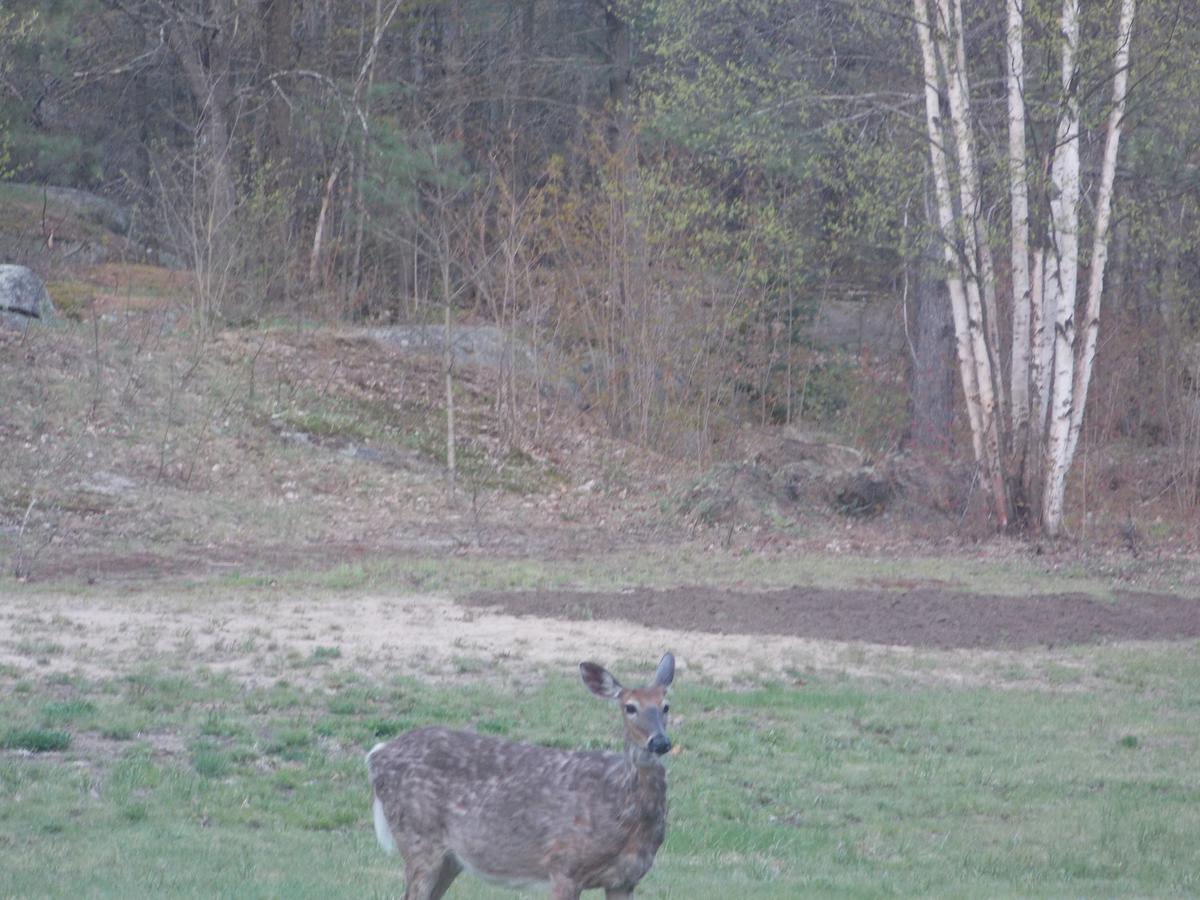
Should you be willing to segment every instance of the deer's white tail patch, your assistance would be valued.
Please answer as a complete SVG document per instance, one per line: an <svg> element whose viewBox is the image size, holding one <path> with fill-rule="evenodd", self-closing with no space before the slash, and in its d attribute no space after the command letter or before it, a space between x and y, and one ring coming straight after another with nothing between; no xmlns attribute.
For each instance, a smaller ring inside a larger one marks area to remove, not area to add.
<svg viewBox="0 0 1200 900"><path fill-rule="evenodd" d="M397 852L397 847L386 818L381 800L376 796L373 803L373 813L375 830L378 843L386 853L393 854Z"/></svg>

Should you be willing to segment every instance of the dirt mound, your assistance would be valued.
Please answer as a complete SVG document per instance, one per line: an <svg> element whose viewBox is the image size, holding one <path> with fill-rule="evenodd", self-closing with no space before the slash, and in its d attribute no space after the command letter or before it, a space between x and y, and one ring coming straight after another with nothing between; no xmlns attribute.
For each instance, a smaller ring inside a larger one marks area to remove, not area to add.
<svg viewBox="0 0 1200 900"><path fill-rule="evenodd" d="M806 521L833 521L846 518L871 519L889 514L933 534L961 533L971 507L973 474L969 466L943 460L936 462L898 453L876 461L856 450L820 436L797 436L794 429L760 437L743 461L718 463L687 484L678 496L678 510L685 519L697 525L775 525ZM971 519L972 531L980 524Z"/></svg>
<svg viewBox="0 0 1200 900"><path fill-rule="evenodd" d="M904 591L847 591L800 588L762 592L738 592L694 586L663 591L641 590L620 593L508 592L479 592L461 601L476 607L500 607L505 613L574 619L626 620L653 627L672 627L712 633L763 634L927 648L1006 648L1090 644L1122 640L1180 640L1200 638L1200 599L1183 599L1167 595L1123 593L1113 602L1103 602L1081 594L1025 596L980 595L923 588Z"/></svg>

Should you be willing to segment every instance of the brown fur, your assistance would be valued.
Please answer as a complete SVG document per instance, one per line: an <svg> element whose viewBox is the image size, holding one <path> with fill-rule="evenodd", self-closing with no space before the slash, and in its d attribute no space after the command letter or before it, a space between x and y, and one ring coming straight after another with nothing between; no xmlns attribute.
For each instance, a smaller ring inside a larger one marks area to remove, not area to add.
<svg viewBox="0 0 1200 900"><path fill-rule="evenodd" d="M625 728L625 753L573 752L436 727L413 730L373 749L367 760L377 804L406 865L406 900L437 900L464 868L488 880L515 887L548 886L554 899L578 898L583 889L604 888L609 898L628 897L650 868L666 833L666 774L657 756L670 747L664 732L666 690L673 676L674 658L666 654L652 683L641 689L625 689L602 668L586 662L579 667L586 685L596 694L618 702Z"/></svg>

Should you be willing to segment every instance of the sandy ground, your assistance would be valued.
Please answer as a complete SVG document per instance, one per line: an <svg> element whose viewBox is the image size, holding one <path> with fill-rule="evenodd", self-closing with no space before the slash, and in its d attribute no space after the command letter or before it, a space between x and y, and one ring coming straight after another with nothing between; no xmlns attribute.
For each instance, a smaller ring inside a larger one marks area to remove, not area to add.
<svg viewBox="0 0 1200 900"><path fill-rule="evenodd" d="M717 683L752 684L760 679L800 679L813 674L892 679L925 683L1039 685L1046 670L1077 669L1071 689L1087 689L1084 659L1070 650L932 649L782 635L718 634L675 628L653 628L620 619L566 620L467 606L440 595L351 595L324 593L288 596L189 594L167 596L38 594L8 596L0 606L0 663L28 677L60 671L107 678L150 665L187 671L202 666L250 684L268 684L280 679L316 686L335 668L375 679L404 674L435 679L487 680L573 669L580 660L591 659L623 669L652 665L664 650L675 652L681 673Z"/></svg>

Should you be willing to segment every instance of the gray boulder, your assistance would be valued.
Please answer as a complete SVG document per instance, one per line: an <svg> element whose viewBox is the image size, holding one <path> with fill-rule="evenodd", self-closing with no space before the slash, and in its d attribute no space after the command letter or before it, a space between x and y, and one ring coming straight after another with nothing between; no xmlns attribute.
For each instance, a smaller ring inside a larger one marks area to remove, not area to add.
<svg viewBox="0 0 1200 900"><path fill-rule="evenodd" d="M53 304L40 277L28 268L16 265L0 265L0 318L6 324L22 327L28 324L30 320L46 320L54 318L56 314Z"/></svg>
<svg viewBox="0 0 1200 900"><path fill-rule="evenodd" d="M50 186L45 186L44 190L47 197L58 204L73 211L76 215L89 220L117 234L128 235L132 224L132 217L130 211L109 199L93 193L73 188Z"/></svg>
<svg viewBox="0 0 1200 900"><path fill-rule="evenodd" d="M495 369L503 369L510 366L518 372L528 371L533 365L533 356L524 344L496 326L457 326L452 329L452 354L456 364L465 364ZM390 349L413 354L440 355L445 352L445 328L439 325L404 325L372 328L365 330L368 337Z"/></svg>

